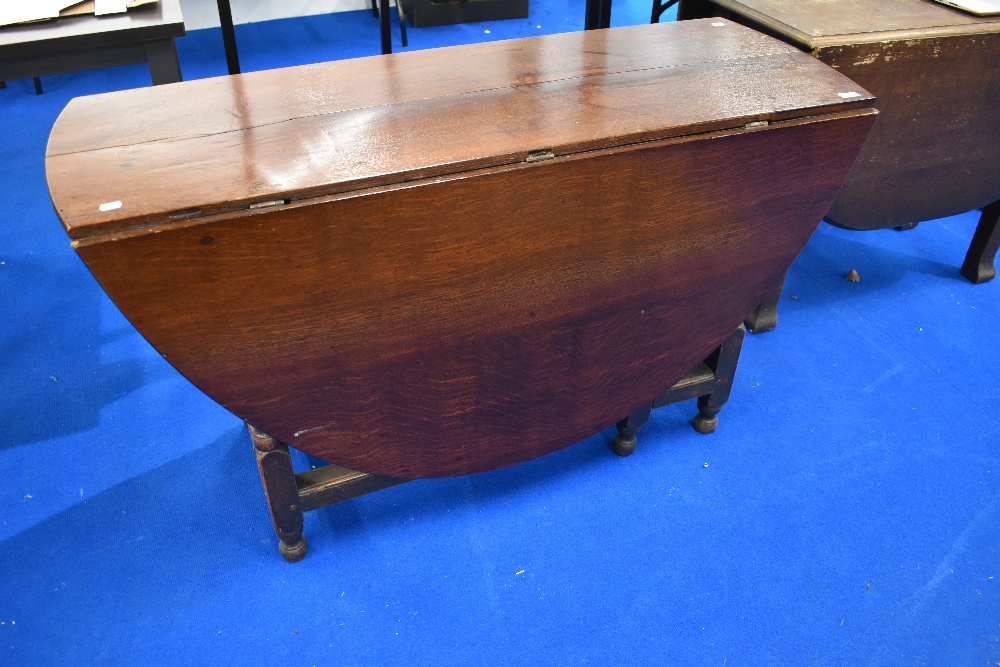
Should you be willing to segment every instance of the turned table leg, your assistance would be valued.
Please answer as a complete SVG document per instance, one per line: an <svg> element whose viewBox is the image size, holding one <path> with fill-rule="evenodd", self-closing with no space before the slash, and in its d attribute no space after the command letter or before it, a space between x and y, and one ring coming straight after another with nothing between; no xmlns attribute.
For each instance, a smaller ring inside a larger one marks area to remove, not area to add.
<svg viewBox="0 0 1000 667"><path fill-rule="evenodd" d="M304 520L302 507L288 447L270 436L247 424L253 444L261 477L276 533L279 539L279 551L288 562L296 562L305 557L307 550L307 543L302 534Z"/></svg>
<svg viewBox="0 0 1000 667"><path fill-rule="evenodd" d="M745 320L746 328L754 334L769 331L773 329L777 326L777 308L785 280L785 275L781 279L766 295L762 301L750 315Z"/></svg>
<svg viewBox="0 0 1000 667"><path fill-rule="evenodd" d="M652 408L652 402L617 423L618 432L615 436L611 444L612 451L619 456L627 456L633 453L636 447L638 432L648 419Z"/></svg>
<svg viewBox="0 0 1000 667"><path fill-rule="evenodd" d="M987 206L983 209L981 217L961 269L962 275L972 282L977 284L989 281L996 276L996 270L994 264L994 259L1000 243L1000 200Z"/></svg>
<svg viewBox="0 0 1000 667"><path fill-rule="evenodd" d="M629 456L636 448L638 432L648 419L652 409L697 397L699 412L691 424L698 432L707 434L715 431L718 425L718 414L730 395L746 330L743 324L705 360L672 387L655 398L652 404L643 407L617 423L618 431L609 447L619 456Z"/></svg>
<svg viewBox="0 0 1000 667"><path fill-rule="evenodd" d="M730 396L745 334L745 328L741 325L705 362L714 373L714 382L710 393L699 396L697 402L699 413L693 421L693 427L699 432L705 434L714 432L718 426L718 414Z"/></svg>

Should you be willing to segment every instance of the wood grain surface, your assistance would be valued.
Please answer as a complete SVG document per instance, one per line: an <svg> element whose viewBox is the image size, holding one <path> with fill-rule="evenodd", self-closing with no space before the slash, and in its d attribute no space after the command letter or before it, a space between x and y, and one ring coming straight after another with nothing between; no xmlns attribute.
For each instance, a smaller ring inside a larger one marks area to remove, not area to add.
<svg viewBox="0 0 1000 667"><path fill-rule="evenodd" d="M861 230L895 227L959 214L981 208L1000 199L1000 32L990 34L864 44L819 49L818 57L876 93L880 116L842 191L829 212L828 219L839 226Z"/></svg>
<svg viewBox="0 0 1000 667"><path fill-rule="evenodd" d="M873 119L871 113L718 137L668 141L635 150L616 150L492 170L271 211L233 216L79 247L80 254L128 318L173 365L223 406L283 441L326 460L360 471L405 478L460 474L496 468L543 455L598 432L669 387L728 336L799 253L834 197Z"/></svg>
<svg viewBox="0 0 1000 667"><path fill-rule="evenodd" d="M558 155L801 116L871 105L871 96L857 85L790 47L734 24L717 27L706 21L569 34L412 53L194 82L162 92L130 91L72 101L57 122L50 139L47 161L49 185L58 213L73 239L167 223L186 215L207 215L242 209L262 200L310 198L489 166L522 162L532 151L549 150ZM109 202L121 202L121 208L101 210ZM859 96L843 100L838 93L857 92Z"/></svg>
<svg viewBox="0 0 1000 667"><path fill-rule="evenodd" d="M1000 199L1000 17L978 18L927 0L683 0L682 14L695 17L714 12L795 44L871 91L878 98L879 118L841 193L827 216L831 223L850 229L865 230L904 226L979 209Z"/></svg>
<svg viewBox="0 0 1000 667"><path fill-rule="evenodd" d="M408 88L328 113L294 105L283 110L271 97L246 96L244 113L207 113L170 130L151 123L146 141L126 110L156 103L146 90L95 103L123 111L120 139L114 137L115 118L91 128L86 122L93 104L70 105L53 131L47 166L54 201L81 256L122 311L167 360L211 397L267 434L318 457L353 470L397 478L449 476L493 469L544 455L610 426L666 390L717 347L787 269L828 209L875 119L871 96L816 60L736 26L695 22L663 32L659 26L479 46L505 64L464 94L469 58L425 69L422 55L409 77L401 56L359 63L393 69ZM614 55L642 38L674 55L658 68L601 56L608 43ZM115 192L124 192L121 217L91 213ZM261 195L281 198L269 208L247 209ZM189 216L170 218L176 207L197 207ZM257 98L268 123L253 122ZM208 90L197 82L173 89Z"/></svg>
<svg viewBox="0 0 1000 667"><path fill-rule="evenodd" d="M944 6L931 0L711 0L712 4L723 10L732 12L760 26L766 33L780 36L807 51L829 46L907 39L996 33L1000 28L1000 16L980 17ZM700 4L706 0L693 0L692 4Z"/></svg>

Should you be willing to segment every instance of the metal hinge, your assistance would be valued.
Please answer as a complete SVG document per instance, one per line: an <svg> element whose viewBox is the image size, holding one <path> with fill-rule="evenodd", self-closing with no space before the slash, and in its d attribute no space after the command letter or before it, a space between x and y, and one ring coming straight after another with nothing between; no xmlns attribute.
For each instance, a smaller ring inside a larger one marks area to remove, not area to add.
<svg viewBox="0 0 1000 667"><path fill-rule="evenodd" d="M552 150L546 149L542 150L530 151L525 161L529 163L552 159L555 157L552 151Z"/></svg>
<svg viewBox="0 0 1000 667"><path fill-rule="evenodd" d="M254 203L249 204L249 209L253 210L283 205L288 203L288 200L284 199L279 199L275 200L272 200Z"/></svg>

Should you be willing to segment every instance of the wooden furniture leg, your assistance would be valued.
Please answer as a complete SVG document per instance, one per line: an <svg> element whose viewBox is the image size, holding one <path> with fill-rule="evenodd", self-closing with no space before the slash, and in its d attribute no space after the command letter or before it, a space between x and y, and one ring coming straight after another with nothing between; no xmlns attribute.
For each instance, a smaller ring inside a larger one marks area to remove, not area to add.
<svg viewBox="0 0 1000 667"><path fill-rule="evenodd" d="M268 435L247 424L253 444L262 481L273 522L275 531L280 541L279 546L280 553L289 562L300 561L307 553L307 543L302 534L303 526L303 511L289 452L287 446Z"/></svg>
<svg viewBox="0 0 1000 667"><path fill-rule="evenodd" d="M331 464L298 473L294 472L288 446L247 423L247 428L251 436L264 489L276 534L279 539L279 551L287 562L296 562L305 557L308 547L303 533L304 513L399 484L409 480L368 474ZM692 398L698 398L699 413L693 421L694 428L702 433L712 433L718 426L717 414L729 397L745 332L743 325L694 370L652 402L617 423L618 432L610 447L618 456L629 456L636 447L638 432L648 419L652 409Z"/></svg>
<svg viewBox="0 0 1000 667"><path fill-rule="evenodd" d="M746 329L742 326L704 362L714 374L709 392L699 395L697 402L699 413L693 421L694 428L699 432L705 434L714 432L718 425L718 414L730 396ZM658 406L654 401L654 408Z"/></svg>
<svg viewBox="0 0 1000 667"><path fill-rule="evenodd" d="M785 276L783 276L778 284L768 292L764 299L750 315L744 321L747 329L752 333L756 334L772 330L777 326L777 308L785 280Z"/></svg>
<svg viewBox="0 0 1000 667"><path fill-rule="evenodd" d="M733 334L702 363L668 390L659 396L647 407L641 409L617 423L618 432L609 447L619 456L627 456L635 450L638 432L648 419L652 409L694 398L698 399L699 414L693 419L692 426L699 432L705 434L714 432L718 425L718 414L730 395L746 330L742 324Z"/></svg>
<svg viewBox="0 0 1000 667"><path fill-rule="evenodd" d="M962 275L972 282L977 284L989 281L997 275L994 265L995 256L1000 246L1000 200L984 208L979 222L961 269ZM772 330L777 326L777 309L785 278L783 277L780 283L772 289L761 303L745 320L746 328L752 333L756 334ZM916 228L919 223L911 223L893 228L898 231L907 231Z"/></svg>
<svg viewBox="0 0 1000 667"><path fill-rule="evenodd" d="M996 276L994 261L1000 242L1000 199L982 209L982 214L965 259L961 268L962 275L972 282L977 284L989 281Z"/></svg>
<svg viewBox="0 0 1000 667"><path fill-rule="evenodd" d="M276 533L279 539L279 551L287 562L296 562L305 557L308 546L302 532L305 512L310 511L402 483L408 480L362 473L331 464L300 473L294 473L288 446L248 424L247 425L254 447L265 493Z"/></svg>
<svg viewBox="0 0 1000 667"><path fill-rule="evenodd" d="M183 81L174 39L167 38L159 40L151 40L144 43L147 60L153 85L159 85Z"/></svg>
<svg viewBox="0 0 1000 667"><path fill-rule="evenodd" d="M611 443L611 448L613 452L619 456L627 456L633 453L636 447L638 432L648 419L652 408L652 404L647 404L646 406L617 423L618 432Z"/></svg>

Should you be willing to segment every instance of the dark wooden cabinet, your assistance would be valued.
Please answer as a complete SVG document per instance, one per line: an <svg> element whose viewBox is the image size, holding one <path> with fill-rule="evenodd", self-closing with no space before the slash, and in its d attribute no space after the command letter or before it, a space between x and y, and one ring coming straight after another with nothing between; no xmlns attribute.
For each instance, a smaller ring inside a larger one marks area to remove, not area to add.
<svg viewBox="0 0 1000 667"><path fill-rule="evenodd" d="M275 443L285 443L376 481L466 474L518 463L560 449L624 419L626 435L657 397L723 344L793 261L831 204L875 119L872 96L836 71L787 45L730 22L693 21L505 41L255 73L73 100L56 123L48 146L47 169L52 198L75 248L126 316L175 367L210 396L254 426L259 456L285 456ZM709 417L719 404L704 400Z"/></svg>
<svg viewBox="0 0 1000 667"><path fill-rule="evenodd" d="M527 18L529 14L529 0L399 0L414 27L423 27L519 18Z"/></svg>
<svg viewBox="0 0 1000 667"><path fill-rule="evenodd" d="M827 218L832 224L850 229L911 228L920 222L984 208L980 224L961 271L972 282L983 282L995 276L993 261L1000 238L997 227L1000 200L1000 17L980 18L925 0L681 0L681 18L716 15L734 20L782 39L850 77L876 96L880 117Z"/></svg>

